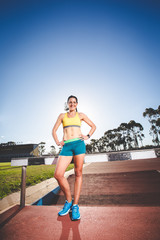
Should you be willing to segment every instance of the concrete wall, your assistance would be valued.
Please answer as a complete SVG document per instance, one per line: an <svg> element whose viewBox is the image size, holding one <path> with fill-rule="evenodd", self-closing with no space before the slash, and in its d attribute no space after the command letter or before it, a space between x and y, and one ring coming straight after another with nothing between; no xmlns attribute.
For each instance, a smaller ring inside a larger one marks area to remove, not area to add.
<svg viewBox="0 0 160 240"><path fill-rule="evenodd" d="M156 158L156 156L155 151L151 149L151 150L136 151L132 151L131 154L132 161L133 160L140 159L155 158Z"/></svg>
<svg viewBox="0 0 160 240"><path fill-rule="evenodd" d="M45 165L47 165L56 164L58 159L58 157L46 157L45 160Z"/></svg>
<svg viewBox="0 0 160 240"><path fill-rule="evenodd" d="M98 153L96 154L87 154L85 157L85 163L96 162L104 162L108 161L108 157L106 153Z"/></svg>
<svg viewBox="0 0 160 240"><path fill-rule="evenodd" d="M157 157L154 149L149 149L151 150L141 150L125 151L105 153L103 153L87 154L85 157L85 163L96 162L116 161L125 160L133 160L144 159L155 158Z"/></svg>

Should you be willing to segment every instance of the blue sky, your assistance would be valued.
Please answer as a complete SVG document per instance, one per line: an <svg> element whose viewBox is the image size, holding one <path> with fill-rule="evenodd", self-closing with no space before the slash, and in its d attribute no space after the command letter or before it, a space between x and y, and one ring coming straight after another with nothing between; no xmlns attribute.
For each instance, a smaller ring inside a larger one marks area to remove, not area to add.
<svg viewBox="0 0 160 240"><path fill-rule="evenodd" d="M60 1L42 0L18 1L1 3L0 22L1 35L0 44L0 142L6 142L11 141L27 143L38 143L42 141L46 142L48 151L51 145L55 145L51 134L52 128L59 114L64 111L64 104L69 95L73 94L77 96L79 100L78 110L85 113L96 124L97 128L93 138L100 138L106 131L117 127L123 122L134 120L141 123L144 128L145 139L144 144L151 144L151 139L149 135L149 122L143 118L143 113L147 107L157 108L160 103L159 91L160 87L160 15L160 4L156 1L120 1L116 0L104 1L89 0ZM82 130L84 134L88 133L89 128L83 123ZM60 140L62 136L62 126L57 132Z"/></svg>

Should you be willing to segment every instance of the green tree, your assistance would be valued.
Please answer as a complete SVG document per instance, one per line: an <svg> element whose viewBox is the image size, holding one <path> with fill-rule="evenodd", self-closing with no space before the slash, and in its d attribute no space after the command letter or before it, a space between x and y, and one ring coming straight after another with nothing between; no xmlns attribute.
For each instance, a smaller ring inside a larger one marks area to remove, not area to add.
<svg viewBox="0 0 160 240"><path fill-rule="evenodd" d="M86 144L86 153L92 153L92 148L91 144Z"/></svg>
<svg viewBox="0 0 160 240"><path fill-rule="evenodd" d="M106 151L105 142L103 135L101 138L96 141L96 146L99 152L103 152Z"/></svg>
<svg viewBox="0 0 160 240"><path fill-rule="evenodd" d="M12 141L10 141L6 143L1 143L0 145L3 146L11 146L16 145L16 143Z"/></svg>
<svg viewBox="0 0 160 240"><path fill-rule="evenodd" d="M102 138L103 144L102 142L103 146L104 151L108 151L108 148L109 140L107 135L105 131L103 138L102 136Z"/></svg>
<svg viewBox="0 0 160 240"><path fill-rule="evenodd" d="M53 145L49 148L51 148L50 154L52 155L56 155L56 149L54 145Z"/></svg>
<svg viewBox="0 0 160 240"><path fill-rule="evenodd" d="M115 135L114 130L109 130L104 133L105 141L107 144L107 148L111 150L112 151L116 151L115 139Z"/></svg>
<svg viewBox="0 0 160 240"><path fill-rule="evenodd" d="M145 111L144 113L143 111L143 116L148 118L148 122L149 121L151 126L150 129L150 133L149 131L150 135L154 138L152 140L155 145L159 146L160 144L160 104L157 109L150 108L146 108Z"/></svg>
<svg viewBox="0 0 160 240"><path fill-rule="evenodd" d="M45 145L46 143L45 142L41 142L40 144L39 142L39 152L41 156L45 151Z"/></svg>
<svg viewBox="0 0 160 240"><path fill-rule="evenodd" d="M119 127L111 130L109 130L104 133L104 137L100 139L100 144L98 141L98 150L100 150L99 148L103 146L102 150L103 149L106 148L110 151L116 151L124 149L124 150L131 149L134 147L139 147L138 139L139 140L142 142L144 136L143 132L142 134L143 129L142 125L139 123L137 123L133 120L132 120L128 123L121 123Z"/></svg>
<svg viewBox="0 0 160 240"><path fill-rule="evenodd" d="M143 132L142 134L143 128L143 126L139 123L138 123L133 120L132 120L128 123L128 127L130 131L130 136L132 136L132 140L134 144L134 147L137 148L139 147L138 138L142 140L144 136Z"/></svg>
<svg viewBox="0 0 160 240"><path fill-rule="evenodd" d="M113 128L113 132L112 130L114 138L114 142L116 150L121 150L121 146L123 142L122 140L123 138L122 139L122 134L119 127L114 129Z"/></svg>
<svg viewBox="0 0 160 240"><path fill-rule="evenodd" d="M92 152L96 152L97 148L97 141L99 141L95 139L91 139Z"/></svg>
<svg viewBox="0 0 160 240"><path fill-rule="evenodd" d="M119 127L120 128L118 128L121 133L121 144L123 145L123 149L126 150L127 149L127 145L128 133L128 124L126 123L121 123Z"/></svg>

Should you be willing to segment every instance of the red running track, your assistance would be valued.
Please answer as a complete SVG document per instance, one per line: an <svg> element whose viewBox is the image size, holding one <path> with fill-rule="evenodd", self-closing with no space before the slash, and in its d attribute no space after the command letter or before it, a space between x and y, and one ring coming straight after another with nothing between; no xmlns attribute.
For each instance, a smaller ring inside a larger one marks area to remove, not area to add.
<svg viewBox="0 0 160 240"><path fill-rule="evenodd" d="M80 207L81 215L81 221L72 222L69 215L62 217L58 217L57 214L61 206L28 206L23 209L8 222L3 227L0 231L1 236L1 240L67 240L81 240L119 240L160 240L160 207Z"/></svg>

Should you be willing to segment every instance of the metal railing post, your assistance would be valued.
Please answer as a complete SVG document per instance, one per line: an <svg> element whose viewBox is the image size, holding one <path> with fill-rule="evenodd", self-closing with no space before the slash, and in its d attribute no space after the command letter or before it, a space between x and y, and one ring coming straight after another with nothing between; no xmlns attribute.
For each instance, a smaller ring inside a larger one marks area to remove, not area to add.
<svg viewBox="0 0 160 240"><path fill-rule="evenodd" d="M25 206L25 199L26 185L26 166L22 166L22 170L21 183L21 197L20 206L23 207Z"/></svg>

